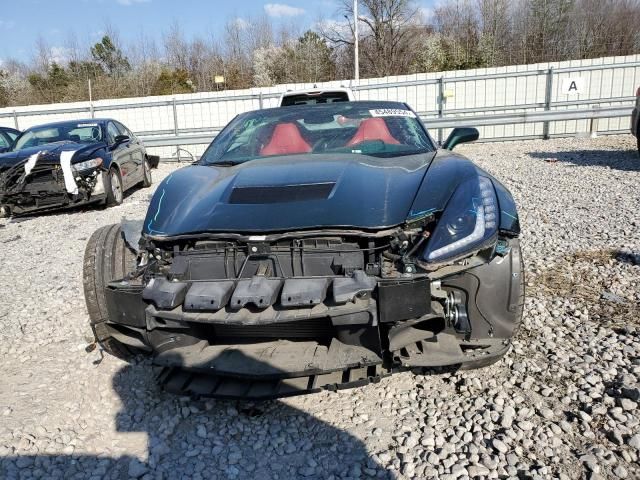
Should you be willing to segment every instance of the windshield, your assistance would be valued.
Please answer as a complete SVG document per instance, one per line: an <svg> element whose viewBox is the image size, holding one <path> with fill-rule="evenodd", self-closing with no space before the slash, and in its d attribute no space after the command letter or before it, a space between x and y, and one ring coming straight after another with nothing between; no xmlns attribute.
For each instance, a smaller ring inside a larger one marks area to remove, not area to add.
<svg viewBox="0 0 640 480"><path fill-rule="evenodd" d="M13 151L47 144L57 142L69 141L79 143L93 143L102 141L102 130L97 122L70 122L69 123L46 125L31 128L22 133L18 138L13 147Z"/></svg>
<svg viewBox="0 0 640 480"><path fill-rule="evenodd" d="M231 165L265 157L287 155L293 156L321 154L342 154L346 153L380 157L392 157L434 151L433 144L415 113L398 103L372 102L345 102L322 105L308 105L253 111L238 116L217 136L203 155L199 163Z"/></svg>
<svg viewBox="0 0 640 480"><path fill-rule="evenodd" d="M304 105L319 104L350 101L347 92L341 91L326 91L328 92L306 93L293 93L284 95L281 102L281 106Z"/></svg>

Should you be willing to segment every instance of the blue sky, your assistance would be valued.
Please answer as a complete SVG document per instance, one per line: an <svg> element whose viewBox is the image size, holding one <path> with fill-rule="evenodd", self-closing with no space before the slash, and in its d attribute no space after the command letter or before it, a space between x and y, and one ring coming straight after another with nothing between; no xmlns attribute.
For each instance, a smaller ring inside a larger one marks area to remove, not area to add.
<svg viewBox="0 0 640 480"><path fill-rule="evenodd" d="M54 51L63 52L72 31L81 46L97 42L107 25L112 25L117 30L123 43L140 37L140 31L156 40L160 48L162 32L166 32L174 21L178 22L187 36L201 36L208 37L210 33L219 34L228 19L254 17L265 14L272 18L276 24L280 22L293 23L302 30L311 26L321 19L330 19L334 17L338 7L338 0L303 1L299 0L147 0L2 0L0 11L0 59L15 58L22 61L29 61L33 56L36 39L41 36ZM426 9L433 0L420 0L415 4Z"/></svg>

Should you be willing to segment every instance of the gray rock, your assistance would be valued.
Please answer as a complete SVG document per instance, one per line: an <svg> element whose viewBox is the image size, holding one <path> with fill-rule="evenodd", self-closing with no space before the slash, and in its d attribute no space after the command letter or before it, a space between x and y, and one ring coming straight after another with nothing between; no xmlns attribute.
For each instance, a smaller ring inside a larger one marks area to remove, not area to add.
<svg viewBox="0 0 640 480"><path fill-rule="evenodd" d="M130 478L139 478L146 474L149 471L148 466L136 458L130 460L128 467L128 474Z"/></svg>
<svg viewBox="0 0 640 480"><path fill-rule="evenodd" d="M378 457L382 463L382 464L386 465L387 464L391 461L391 456L390 454L386 452L381 452L383 453L378 454Z"/></svg>
<svg viewBox="0 0 640 480"><path fill-rule="evenodd" d="M620 465L616 467L613 471L614 475L619 478L624 479L628 478L628 472L625 467Z"/></svg>
<svg viewBox="0 0 640 480"><path fill-rule="evenodd" d="M592 455L585 455L581 457L580 456L580 461L585 464L585 465L590 472L596 473L596 474L600 472L600 466L598 463L596 458Z"/></svg>
<svg viewBox="0 0 640 480"><path fill-rule="evenodd" d="M506 453L509 451L509 447L502 441L496 438L492 439L492 444L495 449L501 453Z"/></svg>
<svg viewBox="0 0 640 480"><path fill-rule="evenodd" d="M552 419L554 416L554 414L552 410L548 408L544 407L543 407L539 409L539 412L542 417L548 420Z"/></svg>
<svg viewBox="0 0 640 480"><path fill-rule="evenodd" d="M628 398L618 398L617 401L618 405L624 410L627 411L631 411L636 410L637 406L637 403Z"/></svg>
<svg viewBox="0 0 640 480"><path fill-rule="evenodd" d="M488 476L491 472L488 468L482 465L470 465L467 469L468 475L472 478L476 478L482 476Z"/></svg>
<svg viewBox="0 0 640 480"><path fill-rule="evenodd" d="M637 450L640 450L640 434L635 434L627 439L627 444Z"/></svg>

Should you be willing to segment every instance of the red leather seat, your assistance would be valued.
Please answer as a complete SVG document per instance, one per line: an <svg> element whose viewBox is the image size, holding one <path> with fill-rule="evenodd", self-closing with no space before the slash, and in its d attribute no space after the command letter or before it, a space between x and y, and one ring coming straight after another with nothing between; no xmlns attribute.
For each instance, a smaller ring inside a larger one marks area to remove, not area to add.
<svg viewBox="0 0 640 480"><path fill-rule="evenodd" d="M268 144L262 147L260 154L265 156L272 155L281 155L303 153L307 153L312 150L311 146L305 141L301 135L297 126L293 123L283 123L277 125L274 130L270 140Z"/></svg>
<svg viewBox="0 0 640 480"><path fill-rule="evenodd" d="M400 142L392 136L383 118L377 117L373 118L369 118L362 121L357 131L353 137L345 146L353 146L366 141L379 140L383 141L386 144L400 144Z"/></svg>

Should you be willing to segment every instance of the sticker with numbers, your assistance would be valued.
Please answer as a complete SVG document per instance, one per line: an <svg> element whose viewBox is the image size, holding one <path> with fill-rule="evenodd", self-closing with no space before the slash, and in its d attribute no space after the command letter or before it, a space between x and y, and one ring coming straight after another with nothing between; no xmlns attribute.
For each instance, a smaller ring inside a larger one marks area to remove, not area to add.
<svg viewBox="0 0 640 480"><path fill-rule="evenodd" d="M373 109L369 111L372 117L408 117L415 118L416 116L414 112L409 110L402 109L388 108L382 108L380 109Z"/></svg>

